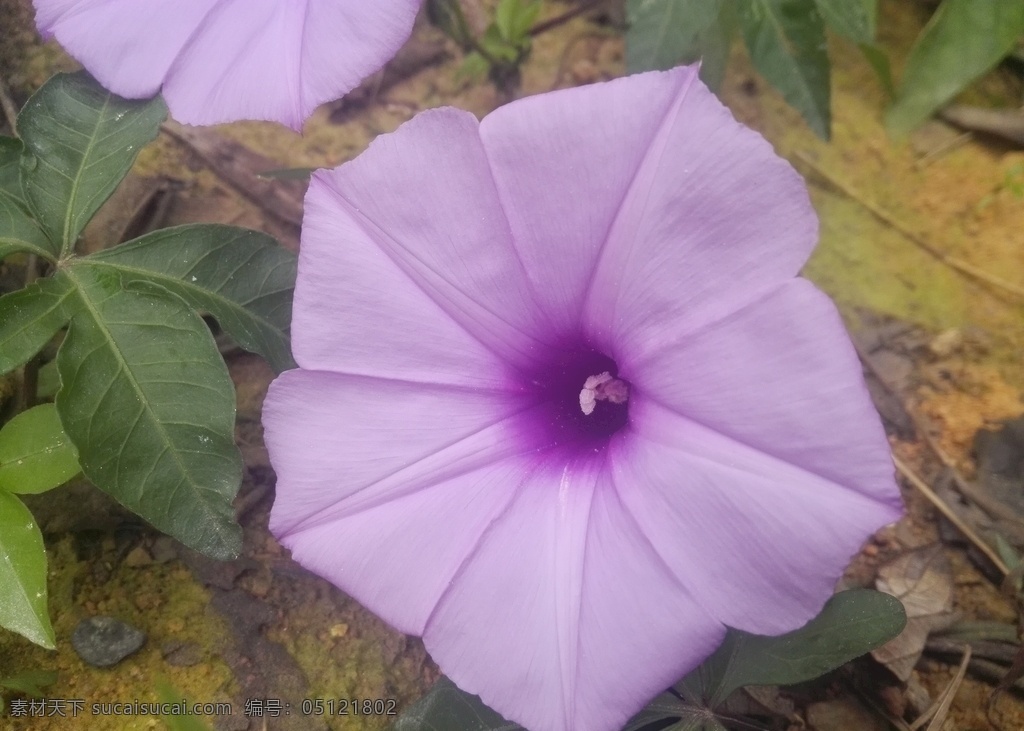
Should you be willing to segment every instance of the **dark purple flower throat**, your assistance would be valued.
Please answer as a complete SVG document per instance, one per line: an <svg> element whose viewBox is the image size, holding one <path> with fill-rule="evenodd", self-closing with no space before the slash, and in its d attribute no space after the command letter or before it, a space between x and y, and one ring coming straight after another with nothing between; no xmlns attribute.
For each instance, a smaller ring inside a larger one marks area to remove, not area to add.
<svg viewBox="0 0 1024 731"><path fill-rule="evenodd" d="M527 389L538 395L544 407L541 411L542 428L551 431L552 443L560 445L571 445L596 449L603 448L611 436L627 425L630 383L618 377L618 367L614 360L603 353L584 343L560 348L527 375Z"/></svg>

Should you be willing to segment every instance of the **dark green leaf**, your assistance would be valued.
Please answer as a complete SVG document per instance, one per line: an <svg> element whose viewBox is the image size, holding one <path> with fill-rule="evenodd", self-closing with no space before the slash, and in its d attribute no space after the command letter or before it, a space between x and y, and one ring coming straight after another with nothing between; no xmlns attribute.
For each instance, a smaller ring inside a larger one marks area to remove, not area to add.
<svg viewBox="0 0 1024 731"><path fill-rule="evenodd" d="M726 21L726 17L731 15L731 4L723 0L627 0L627 13L629 28L626 35L626 54L627 70L632 73L655 69L667 69L682 63L691 63L703 58L701 77L710 84L711 80L720 81L728 55L732 29Z"/></svg>
<svg viewBox="0 0 1024 731"><path fill-rule="evenodd" d="M734 3L726 2L715 22L697 38L701 61L700 77L709 88L717 92L721 86L729 59L732 42L737 26L737 11Z"/></svg>
<svg viewBox="0 0 1024 731"><path fill-rule="evenodd" d="M812 129L824 139L828 139L830 127L830 88L829 67L823 23L813 0L745 0L740 5L740 24L755 67L804 117Z"/></svg>
<svg viewBox="0 0 1024 731"><path fill-rule="evenodd" d="M17 252L30 252L51 260L55 258L57 249L31 217L22 202L2 189L0 189L0 259Z"/></svg>
<svg viewBox="0 0 1024 731"><path fill-rule="evenodd" d="M898 635L906 624L906 615L898 599L885 593L869 590L856 589L839 593L831 598L818 616L796 631L776 637L759 636L730 629L722 646L682 682L682 689L690 696L701 699L713 709L738 688L750 685L790 685L816 678L866 653Z"/></svg>
<svg viewBox="0 0 1024 731"><path fill-rule="evenodd" d="M188 304L158 286L140 281L126 283L116 270L74 264L61 272L72 284L82 305L73 317L57 359L62 384L55 401L65 429L78 449L83 473L100 488L157 527L191 547L215 558L230 558L238 553L241 536L231 503L241 481L241 461L233 439L235 401L232 383L207 326Z"/></svg>
<svg viewBox="0 0 1024 731"><path fill-rule="evenodd" d="M19 165L23 147L21 141L15 138L0 136L0 191L5 192L20 200L23 196L20 181Z"/></svg>
<svg viewBox="0 0 1024 731"><path fill-rule="evenodd" d="M658 696L628 722L622 731L640 731L649 725L657 722L680 718L692 708L682 700L671 693L663 693Z"/></svg>
<svg viewBox="0 0 1024 731"><path fill-rule="evenodd" d="M641 731L651 724L661 722L676 721L672 725L666 726L663 731L724 731L724 727L718 722L711 710L691 705L671 693L663 693L629 721L622 731Z"/></svg>
<svg viewBox="0 0 1024 731"><path fill-rule="evenodd" d="M224 225L198 224L160 230L123 245L79 260L77 265L119 272L125 283L142 279L154 282L183 299L198 310L210 313L242 347L260 354L279 372L294 367L288 334L291 317L292 294L296 275L296 256L281 247L272 237L258 232Z"/></svg>
<svg viewBox="0 0 1024 731"><path fill-rule="evenodd" d="M84 226L128 172L141 148L156 137L160 124L166 116L166 107L159 97L146 101L131 101L112 95L84 73L55 75L30 98L18 118L18 130L27 152L22 159L21 174L25 197L33 213L46 233L64 254L70 251Z"/></svg>
<svg viewBox="0 0 1024 731"><path fill-rule="evenodd" d="M43 404L18 414L0 429L0 490L21 494L40 493L63 484L80 471L77 459L77 452L65 433L54 404Z"/></svg>
<svg viewBox="0 0 1024 731"><path fill-rule="evenodd" d="M57 680L58 676L55 671L41 670L28 670L9 677L0 678L0 687L15 691L36 698L44 696L44 687L53 685Z"/></svg>
<svg viewBox="0 0 1024 731"><path fill-rule="evenodd" d="M37 400L52 400L59 388L60 382L55 360L51 360L40 367L37 374L37 387L36 396Z"/></svg>
<svg viewBox="0 0 1024 731"><path fill-rule="evenodd" d="M877 0L815 0L818 9L825 22L837 32L858 44L869 44L874 41L877 10Z"/></svg>
<svg viewBox="0 0 1024 731"><path fill-rule="evenodd" d="M43 279L23 289L0 297L0 374L6 373L22 365L38 353L68 321L74 308L74 300L72 291L64 280Z"/></svg>
<svg viewBox="0 0 1024 731"><path fill-rule="evenodd" d="M17 497L0 490L0 626L23 635L33 642L49 649L54 649L54 634L47 612L46 557L42 536L31 513Z"/></svg>
<svg viewBox="0 0 1024 731"><path fill-rule="evenodd" d="M526 731L521 726L508 722L488 707L476 696L463 692L447 678L441 678L429 692L401 715L393 727L393 731Z"/></svg>
<svg viewBox="0 0 1024 731"><path fill-rule="evenodd" d="M969 83L993 67L1010 52L1019 36L1024 32L1024 3L1020 0L945 0L925 27L910 53L897 99L886 115L886 125L893 135L905 135L958 93Z"/></svg>

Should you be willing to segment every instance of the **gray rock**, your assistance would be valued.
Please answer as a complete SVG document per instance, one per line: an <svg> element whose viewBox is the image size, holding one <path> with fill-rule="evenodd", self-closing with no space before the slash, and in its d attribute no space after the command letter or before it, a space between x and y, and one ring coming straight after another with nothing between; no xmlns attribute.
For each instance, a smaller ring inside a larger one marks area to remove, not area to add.
<svg viewBox="0 0 1024 731"><path fill-rule="evenodd" d="M140 630L116 619L109 617L100 616L86 619L80 622L73 632L71 640L73 648L83 661L94 667L111 667L140 649L146 641L146 635Z"/></svg>

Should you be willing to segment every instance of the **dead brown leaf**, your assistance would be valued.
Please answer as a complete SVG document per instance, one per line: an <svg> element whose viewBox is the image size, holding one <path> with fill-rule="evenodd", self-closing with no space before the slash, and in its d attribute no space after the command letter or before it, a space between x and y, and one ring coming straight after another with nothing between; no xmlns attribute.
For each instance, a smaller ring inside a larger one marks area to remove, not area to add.
<svg viewBox="0 0 1024 731"><path fill-rule="evenodd" d="M941 546L933 545L906 553L880 568L876 588L897 597L903 603L908 619L906 628L900 635L871 653L876 660L886 666L903 682L908 680L923 651L929 635L933 631L950 626L957 619L952 610L954 589L952 567Z"/></svg>

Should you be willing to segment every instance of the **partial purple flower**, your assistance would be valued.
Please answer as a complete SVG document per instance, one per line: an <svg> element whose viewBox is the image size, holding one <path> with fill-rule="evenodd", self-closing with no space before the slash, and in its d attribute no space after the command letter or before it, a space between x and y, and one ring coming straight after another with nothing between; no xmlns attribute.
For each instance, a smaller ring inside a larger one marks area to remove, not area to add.
<svg viewBox="0 0 1024 731"><path fill-rule="evenodd" d="M201 125L248 119L278 121L297 130L318 105L343 96L389 60L409 36L421 0L34 0L37 26L44 37L54 37L108 90L128 98L150 97L162 91L173 117L183 123Z"/></svg>
<svg viewBox="0 0 1024 731"><path fill-rule="evenodd" d="M885 437L864 387L857 359L831 301L796 274L816 243L817 223L801 178L756 134L740 125L700 82L693 67L527 98L499 109L482 121L452 108L425 112L335 171L315 173L306 200L293 326L295 358L301 367L275 380L264 407L266 438L279 481L270 527L300 563L331 581L403 632L421 635L435 661L459 686L532 731L611 731L715 650L728 626L773 635L798 628L819 611L850 558L873 531L899 517L901 506Z"/></svg>

